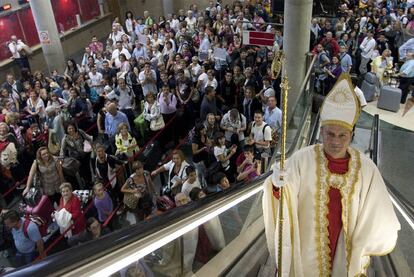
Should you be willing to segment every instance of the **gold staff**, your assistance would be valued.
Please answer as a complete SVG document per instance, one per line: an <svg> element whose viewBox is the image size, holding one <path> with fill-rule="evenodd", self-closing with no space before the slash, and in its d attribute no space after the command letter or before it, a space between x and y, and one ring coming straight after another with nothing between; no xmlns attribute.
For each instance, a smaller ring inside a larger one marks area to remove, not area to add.
<svg viewBox="0 0 414 277"><path fill-rule="evenodd" d="M280 172L284 172L285 167L286 153L286 142L287 120L287 107L288 97L289 83L287 74L285 72L280 85L282 92L283 109L282 118L282 125L281 148ZM278 253L278 276L281 277L282 275L282 253L283 231L283 226L284 216L283 218L284 187L282 186L280 187L279 214L279 230ZM280 181L283 182L283 175L280 176ZM284 64L284 58L282 58L282 64Z"/></svg>

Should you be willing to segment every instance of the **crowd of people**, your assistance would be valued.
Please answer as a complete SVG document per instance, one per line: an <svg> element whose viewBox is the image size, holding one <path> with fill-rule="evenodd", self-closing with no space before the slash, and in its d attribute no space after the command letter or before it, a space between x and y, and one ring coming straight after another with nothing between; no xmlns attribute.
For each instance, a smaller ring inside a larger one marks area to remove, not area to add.
<svg viewBox="0 0 414 277"><path fill-rule="evenodd" d="M283 48L283 31L268 23L272 18L267 1L238 1L226 6L212 0L207 8L199 10L195 4L177 14L155 18L146 10L141 18L127 11L125 19L114 18L108 38L103 42L94 37L85 47L81 60L68 59L64 72L53 71L49 77L40 71L31 72L25 60L18 62L22 67L20 80L8 73L1 88L0 143L1 193L6 196L4 206L20 195L26 202L38 204L38 194L45 196L55 211L52 216L71 245L94 239L114 229L111 218L130 212L138 222L156 216L170 209L227 189L234 183L252 180L262 173L261 159L272 155L281 128L280 79L274 79L271 65L277 52ZM381 75L399 62L405 62L399 73L402 79L406 78L405 96L414 77L413 64L414 45L406 37L414 24L414 8L405 1L360 1L342 0L336 18L313 18L310 26L311 50L317 57L315 65L317 91L327 93L342 72L365 74L370 71ZM13 210L4 215L5 224L12 229L19 265L31 262L38 255L45 256L40 227L32 221L21 217ZM245 30L267 31L275 34L274 47L243 46L242 35ZM11 190L16 182L21 183L21 190ZM187 144L190 151L183 151L182 144ZM283 22L283 17L278 16L278 22Z"/></svg>
<svg viewBox="0 0 414 277"><path fill-rule="evenodd" d="M311 25L311 50L317 57L315 68L317 77L316 88L319 93L326 95L331 89L342 72L352 73L356 78L356 84L360 85L367 73L373 73L376 77L376 86L393 85L398 82L392 83L392 79L399 79L399 87L402 91L401 104L406 103L409 94L412 90L410 87L414 79L413 55L414 49L413 44L414 28L414 7L410 1L379 1L364 0L358 1L342 0L335 18L313 18ZM408 98L411 103L414 98Z"/></svg>
<svg viewBox="0 0 414 277"><path fill-rule="evenodd" d="M111 219L131 213L137 222L156 216L167 210L229 188L233 183L250 181L261 174L261 159L271 156L281 125L281 112L278 106L280 94L272 75L271 66L275 53L282 47L276 41L274 47L259 47L242 44L242 30L268 30L281 36L281 31L265 23L269 17L268 7L259 2L253 5L235 1L233 5L223 7L218 0L202 11L194 4L186 11L180 10L178 14L155 19L146 11L143 17L136 17L128 11L125 20L115 18L106 41L102 42L94 36L86 46L80 62L68 58L64 73L54 70L49 77L40 71L31 72L26 63L19 63L22 67L20 79L8 73L3 85L0 102L2 109L0 128L1 144L1 190L7 206L18 196L27 206L20 209L44 209L45 201L54 214L49 218L56 222L70 246L95 238L117 227ZM21 219L13 210L4 214L5 224L12 229L16 248L17 265L27 264L38 255L45 257L43 243L37 239L45 234L40 224L27 215ZM24 236L26 229L30 231L28 236Z"/></svg>

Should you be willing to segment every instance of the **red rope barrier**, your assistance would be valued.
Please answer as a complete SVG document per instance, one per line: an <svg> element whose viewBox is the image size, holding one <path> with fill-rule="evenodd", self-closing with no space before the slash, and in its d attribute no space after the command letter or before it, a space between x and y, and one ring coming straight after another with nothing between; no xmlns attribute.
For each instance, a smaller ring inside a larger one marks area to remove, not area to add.
<svg viewBox="0 0 414 277"><path fill-rule="evenodd" d="M4 197L5 197L18 187L19 185L25 182L28 178L28 176L27 176L22 180L17 182L3 194L1 195Z"/></svg>
<svg viewBox="0 0 414 277"><path fill-rule="evenodd" d="M110 221L119 209L120 209L121 205L122 204L118 205L116 209L111 212L111 213L105 221L102 226L102 227L106 227L109 223Z"/></svg>
<svg viewBox="0 0 414 277"><path fill-rule="evenodd" d="M88 133L97 127L97 123L95 123L86 130L85 129L85 133Z"/></svg>

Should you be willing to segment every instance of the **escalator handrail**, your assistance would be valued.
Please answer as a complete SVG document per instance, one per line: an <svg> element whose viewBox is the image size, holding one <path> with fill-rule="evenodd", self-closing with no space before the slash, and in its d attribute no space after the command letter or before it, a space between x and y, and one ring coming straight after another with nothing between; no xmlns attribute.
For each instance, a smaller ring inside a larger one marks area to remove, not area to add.
<svg viewBox="0 0 414 277"><path fill-rule="evenodd" d="M142 246L151 243L156 240L153 236L149 239L150 236L167 229L175 231L183 228L191 222L195 221L212 211L214 211L243 196L261 187L264 181L272 172L267 172L255 180L250 183L239 184L238 187L233 187L225 191L211 195L207 198L201 200L190 205L178 207L166 213L161 217L156 217L145 222L141 222L123 229L119 230L111 235L107 235L95 241L88 242L58 253L38 262L18 269L7 274L6 276L58 276L70 272L116 251L121 250L123 251L132 244L139 242Z"/></svg>

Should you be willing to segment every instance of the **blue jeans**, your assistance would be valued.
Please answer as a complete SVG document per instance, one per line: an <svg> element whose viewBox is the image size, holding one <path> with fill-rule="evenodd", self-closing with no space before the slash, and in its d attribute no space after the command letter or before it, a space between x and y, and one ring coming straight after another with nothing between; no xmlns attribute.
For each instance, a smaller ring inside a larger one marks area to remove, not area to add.
<svg viewBox="0 0 414 277"><path fill-rule="evenodd" d="M38 255L37 252L25 253L21 253L18 251L16 251L15 258L15 262L17 267L23 266L29 264L35 260Z"/></svg>

